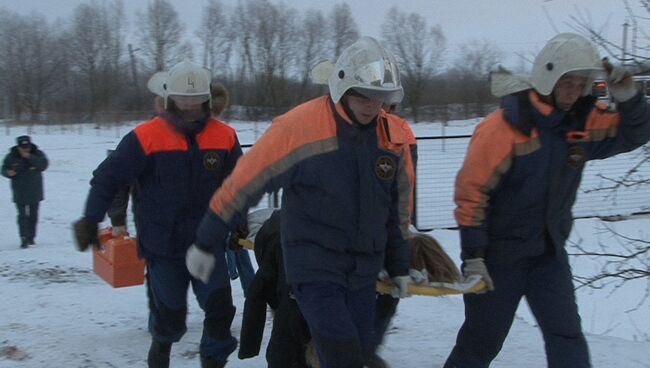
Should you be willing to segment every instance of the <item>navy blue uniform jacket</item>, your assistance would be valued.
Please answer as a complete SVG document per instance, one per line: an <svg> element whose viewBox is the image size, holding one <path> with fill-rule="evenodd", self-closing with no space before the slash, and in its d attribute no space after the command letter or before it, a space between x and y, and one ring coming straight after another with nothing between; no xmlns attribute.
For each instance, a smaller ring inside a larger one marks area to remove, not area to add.
<svg viewBox="0 0 650 368"><path fill-rule="evenodd" d="M23 158L18 151L18 146L12 147L9 153L4 159L2 169L2 175L11 179L11 185L13 193L13 200L16 204L21 205L34 204L39 202L44 199L43 181L42 172L48 167L48 160L45 154L35 145L31 143L31 154L29 158ZM16 175L12 177L8 176L7 170L12 170L16 172Z"/></svg>
<svg viewBox="0 0 650 368"><path fill-rule="evenodd" d="M171 123L163 117L157 117L138 126L124 137L112 154L104 160L94 172L84 215L95 221L102 221L116 193L127 184L135 182L139 197L136 218L140 254L145 257L183 258L188 247L193 243L197 227L207 208L211 196L233 169L242 152L235 130L219 120L211 119L197 123L205 126L195 134L183 134Z"/></svg>
<svg viewBox="0 0 650 368"><path fill-rule="evenodd" d="M222 251L223 241L233 221L242 222L238 218L246 213L246 209L257 202L264 192L283 188L281 233L286 272L289 284L328 281L354 289L374 282L383 265L384 255L389 273L394 276L408 274L409 251L407 242L409 219L412 202L413 164L410 155L408 136L397 116L381 112L377 122L364 126L352 122L344 111L341 104L333 105L328 95L307 102L276 118L271 126L246 155L242 157L234 171L211 200L210 208L199 230L197 241L199 245ZM209 246L220 241L219 249Z"/></svg>
<svg viewBox="0 0 650 368"><path fill-rule="evenodd" d="M571 231L573 220L571 209L575 201L585 162L589 160L602 159L638 148L650 139L650 107L640 93L630 100L618 104L618 112L609 111L591 96L580 98L570 113L558 110L543 102L534 91L530 90L503 98L502 108L491 114L477 126L469 146L465 161L456 179L455 199L457 206L455 214L460 227L462 254L463 259L484 256L492 263L510 263L523 258L537 256L563 247Z"/></svg>

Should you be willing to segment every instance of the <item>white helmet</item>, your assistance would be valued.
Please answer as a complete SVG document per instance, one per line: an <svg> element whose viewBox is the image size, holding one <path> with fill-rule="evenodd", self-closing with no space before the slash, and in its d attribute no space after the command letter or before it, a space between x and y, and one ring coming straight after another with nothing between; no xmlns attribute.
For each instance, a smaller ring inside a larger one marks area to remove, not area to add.
<svg viewBox="0 0 650 368"><path fill-rule="evenodd" d="M150 91L158 96L163 97L164 93L163 87L167 78L168 72L164 71L159 71L152 75L148 81L147 86Z"/></svg>
<svg viewBox="0 0 650 368"><path fill-rule="evenodd" d="M534 62L530 82L534 89L542 95L546 96L551 94L557 82L564 74L571 73L577 73L589 77L589 82L583 95L588 95L591 91L591 82L603 71L602 62L595 46L588 40L580 35L572 33L561 33L553 38L548 42L537 56Z"/></svg>
<svg viewBox="0 0 650 368"><path fill-rule="evenodd" d="M164 80L156 73L150 80L150 88L155 94L162 81L162 95L166 107L167 109L169 97L174 100L181 99L197 103L202 103L211 100L210 90L211 74L210 70L199 65L191 62L187 58L181 62L173 66L166 74Z"/></svg>
<svg viewBox="0 0 650 368"><path fill-rule="evenodd" d="M399 70L394 56L377 42L373 37L363 37L344 50L337 60L333 72L329 77L329 86L330 94L334 103L338 103L345 92L352 88L368 98L381 100L387 104L399 103L404 95L400 80Z"/></svg>

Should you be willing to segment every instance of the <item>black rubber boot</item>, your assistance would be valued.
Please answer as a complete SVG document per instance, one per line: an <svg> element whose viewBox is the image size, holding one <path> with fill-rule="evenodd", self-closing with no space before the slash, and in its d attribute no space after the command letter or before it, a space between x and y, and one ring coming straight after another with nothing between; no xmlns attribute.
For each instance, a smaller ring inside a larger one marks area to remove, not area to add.
<svg viewBox="0 0 650 368"><path fill-rule="evenodd" d="M21 239L21 243L20 247L24 249L24 248L28 248L28 241L26 237L22 237Z"/></svg>
<svg viewBox="0 0 650 368"><path fill-rule="evenodd" d="M366 354L364 358L365 362L365 366L369 368L390 368L390 367L380 356L373 352L373 353Z"/></svg>
<svg viewBox="0 0 650 368"><path fill-rule="evenodd" d="M153 339L149 350L148 357L148 368L169 368L171 345L171 343L163 342Z"/></svg>
<svg viewBox="0 0 650 368"><path fill-rule="evenodd" d="M201 368L224 368L226 364L226 362L218 362L209 357L200 356L201 362Z"/></svg>

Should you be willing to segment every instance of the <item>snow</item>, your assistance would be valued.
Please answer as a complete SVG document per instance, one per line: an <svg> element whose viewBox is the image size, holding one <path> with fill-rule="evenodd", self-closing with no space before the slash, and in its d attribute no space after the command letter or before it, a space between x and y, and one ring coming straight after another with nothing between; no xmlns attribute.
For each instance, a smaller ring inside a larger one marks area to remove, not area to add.
<svg viewBox="0 0 650 368"><path fill-rule="evenodd" d="M42 201L36 246L24 250L20 249L15 220L16 212L7 180L0 192L0 226L4 229L0 241L0 346L0 368L71 367L145 367L150 338L147 329L147 302L144 286L113 289L92 272L92 253L79 253L72 241L71 223L81 215L92 171L128 130L125 126L99 129L86 125L72 128L60 126L9 127L0 136L0 147L12 147L16 136L28 133L50 158L50 167L45 173L46 200ZM611 287L600 290L578 290L578 299L594 367L650 367L647 357L650 350L650 301L641 299L647 291L647 281L641 281L615 290ZM381 355L394 367L441 367L452 347L463 316L462 297L455 296L433 298L416 296L401 302ZM509 336L492 367L546 367L544 349L541 334L523 301ZM190 293L186 335L172 349L172 367L198 367L198 344L202 327L202 313ZM603 223L593 219L577 220L571 240L584 246L617 245L602 229ZM618 231L647 239L649 218L636 218L612 224ZM458 259L458 233L451 230L435 230L430 233L443 244L453 259ZM235 122L242 143L252 143L264 130L268 124ZM239 334L244 299L238 280L233 282L233 297L238 310L232 327L235 337ZM596 260L571 258L574 273L587 274L598 268ZM227 367L265 367L264 355L253 359L239 361L234 353ZM417 135L435 133L439 124L418 124L415 128ZM270 319L268 319L264 345L270 334ZM457 123L471 127L475 120Z"/></svg>

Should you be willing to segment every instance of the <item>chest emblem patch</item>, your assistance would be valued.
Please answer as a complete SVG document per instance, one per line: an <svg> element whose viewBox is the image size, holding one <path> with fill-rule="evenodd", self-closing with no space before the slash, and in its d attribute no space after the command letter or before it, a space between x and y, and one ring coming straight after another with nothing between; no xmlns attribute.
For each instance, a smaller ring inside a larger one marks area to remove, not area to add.
<svg viewBox="0 0 650 368"><path fill-rule="evenodd" d="M586 160L586 153L584 148L578 145L570 146L567 153L567 164L572 168L576 169L580 169L584 164Z"/></svg>
<svg viewBox="0 0 650 368"><path fill-rule="evenodd" d="M384 180L389 180L393 178L395 174L396 166L395 160L388 156L380 156L377 160L375 166L375 172L378 177Z"/></svg>
<svg viewBox="0 0 650 368"><path fill-rule="evenodd" d="M221 161L219 155L215 152L207 152L204 157L203 160L203 164L206 169L210 171L214 171L220 168L220 162Z"/></svg>

